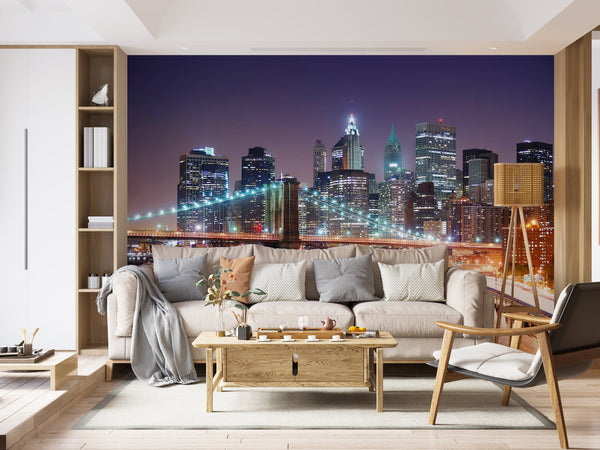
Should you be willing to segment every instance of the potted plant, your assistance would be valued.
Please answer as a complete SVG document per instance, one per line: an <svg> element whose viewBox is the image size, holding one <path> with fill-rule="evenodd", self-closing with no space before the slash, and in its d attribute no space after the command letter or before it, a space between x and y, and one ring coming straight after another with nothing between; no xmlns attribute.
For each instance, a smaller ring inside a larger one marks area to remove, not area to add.
<svg viewBox="0 0 600 450"><path fill-rule="evenodd" d="M215 273L210 274L207 278L200 272L201 279L196 284L196 286L207 285L207 293L205 297L205 305L215 305L217 308L217 336L225 336L224 317L224 313L226 305L225 301L236 301L235 306L246 311L242 316L246 319L242 322L236 317L239 326L243 324L247 326L247 305L239 300L239 298L247 298L250 294L265 295L266 293L260 289L251 289L241 294L227 288L227 284L232 281L236 281L231 269L226 269L219 265L215 265Z"/></svg>

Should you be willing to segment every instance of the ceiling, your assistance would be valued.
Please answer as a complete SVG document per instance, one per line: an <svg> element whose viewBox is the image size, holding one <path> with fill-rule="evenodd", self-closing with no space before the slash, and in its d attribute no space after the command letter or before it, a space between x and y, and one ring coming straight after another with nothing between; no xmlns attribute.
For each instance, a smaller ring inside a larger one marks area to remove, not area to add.
<svg viewBox="0 0 600 450"><path fill-rule="evenodd" d="M0 44L117 44L129 54L473 54L554 54L600 24L600 0L245 0L0 0Z"/></svg>

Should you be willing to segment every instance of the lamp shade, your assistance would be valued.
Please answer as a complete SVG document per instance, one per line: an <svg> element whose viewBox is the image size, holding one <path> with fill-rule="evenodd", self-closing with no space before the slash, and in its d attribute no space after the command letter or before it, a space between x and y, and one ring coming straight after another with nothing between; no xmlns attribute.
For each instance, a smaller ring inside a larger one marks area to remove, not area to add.
<svg viewBox="0 0 600 450"><path fill-rule="evenodd" d="M539 206L543 204L544 200L544 190L543 167L543 163L498 163L494 165L494 206Z"/></svg>

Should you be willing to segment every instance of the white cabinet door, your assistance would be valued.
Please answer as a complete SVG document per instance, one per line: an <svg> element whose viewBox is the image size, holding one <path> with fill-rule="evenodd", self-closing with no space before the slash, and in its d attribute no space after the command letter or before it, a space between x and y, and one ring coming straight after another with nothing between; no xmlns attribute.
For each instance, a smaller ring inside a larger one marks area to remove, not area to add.
<svg viewBox="0 0 600 450"><path fill-rule="evenodd" d="M75 97L76 58L74 49L26 49L17 54L12 50L0 50L0 97L2 112L0 140L2 147L2 158L0 168L0 208L3 212L0 228L9 247L8 258L0 258L2 282L0 289L1 306L0 321L0 344L20 341L20 328L40 329L34 347L65 349L76 349L76 306L75 255L76 227L75 211L76 155L76 101ZM27 129L27 171L24 164L24 130ZM11 117L15 109L24 117L21 122ZM5 218L5 211L9 211L10 217Z"/></svg>
<svg viewBox="0 0 600 450"><path fill-rule="evenodd" d="M0 257L0 346L13 345L21 340L20 327L25 325L27 314L27 287L25 281L25 251L26 247L25 218L25 133L27 126L26 116L27 106L27 50L19 49L0 50L0 236L2 236L2 257Z"/></svg>
<svg viewBox="0 0 600 450"><path fill-rule="evenodd" d="M35 343L43 348L76 349L76 219L75 214L76 194L76 54L74 49L31 49L28 55L29 68L28 75L29 197L28 207L29 227L29 258L27 276L29 312L28 317L28 329L40 328Z"/></svg>

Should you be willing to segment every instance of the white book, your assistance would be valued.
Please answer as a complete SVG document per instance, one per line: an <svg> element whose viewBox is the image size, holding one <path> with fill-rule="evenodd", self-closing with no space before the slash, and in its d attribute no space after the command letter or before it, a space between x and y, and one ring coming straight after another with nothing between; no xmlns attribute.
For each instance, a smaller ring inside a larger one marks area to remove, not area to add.
<svg viewBox="0 0 600 450"><path fill-rule="evenodd" d="M94 136L93 138L94 131L93 127L89 127L88 129L89 139L89 143L90 143L88 151L89 155L90 167L94 167Z"/></svg>
<svg viewBox="0 0 600 450"><path fill-rule="evenodd" d="M100 136L98 132L98 128L94 126L93 131L93 157L94 167L102 167L101 162L101 155Z"/></svg>
<svg viewBox="0 0 600 450"><path fill-rule="evenodd" d="M112 135L110 131L112 131L110 129L106 128L106 138L107 160L107 167L113 167L113 163L112 144Z"/></svg>
<svg viewBox="0 0 600 450"><path fill-rule="evenodd" d="M101 153L101 167L109 167L108 160L108 127L100 127L97 129L100 136L99 140L101 148L100 155Z"/></svg>
<svg viewBox="0 0 600 450"><path fill-rule="evenodd" d="M93 129L90 127L84 127L83 134L84 141L83 150L83 167L90 168L88 167L93 167L93 141L92 137Z"/></svg>
<svg viewBox="0 0 600 450"><path fill-rule="evenodd" d="M88 222L114 222L114 220L113 216L88 216Z"/></svg>
<svg viewBox="0 0 600 450"><path fill-rule="evenodd" d="M99 228L106 229L113 228L115 224L111 223L88 223L88 228Z"/></svg>

